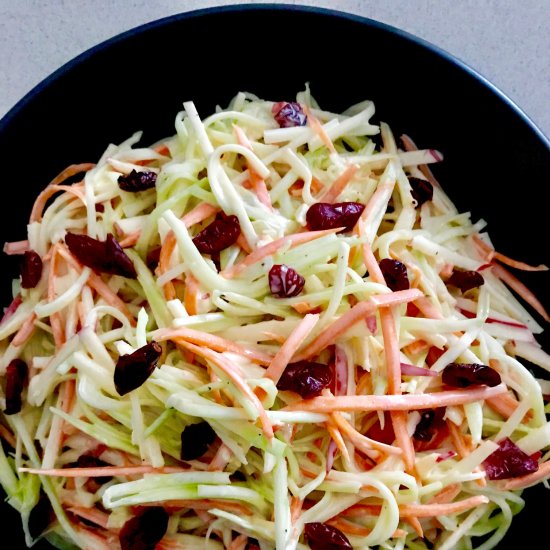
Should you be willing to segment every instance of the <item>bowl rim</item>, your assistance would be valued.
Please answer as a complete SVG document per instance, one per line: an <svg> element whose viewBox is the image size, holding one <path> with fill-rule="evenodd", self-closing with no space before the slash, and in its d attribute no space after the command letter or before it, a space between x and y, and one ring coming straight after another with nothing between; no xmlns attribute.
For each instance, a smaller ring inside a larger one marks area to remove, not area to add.
<svg viewBox="0 0 550 550"><path fill-rule="evenodd" d="M82 62L92 57L97 53L136 35L174 23L229 12L265 12L269 11L311 13L346 20L387 32L420 46L446 61L482 84L515 113L528 127L546 149L550 152L550 140L522 108L497 86L468 64L444 49L407 31L386 23L349 12L328 8L300 4L272 3L237 4L214 6L172 14L131 28L115 35L85 50L62 65L38 83L11 107L0 120L0 134L9 127L13 120L45 89Z"/></svg>

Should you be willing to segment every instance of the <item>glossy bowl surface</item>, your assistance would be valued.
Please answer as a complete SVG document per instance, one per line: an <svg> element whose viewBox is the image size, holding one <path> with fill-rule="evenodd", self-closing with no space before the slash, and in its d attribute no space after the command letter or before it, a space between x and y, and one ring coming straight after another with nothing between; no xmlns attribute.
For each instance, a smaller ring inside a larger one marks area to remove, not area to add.
<svg viewBox="0 0 550 550"><path fill-rule="evenodd" d="M325 109L339 111L362 99L372 99L377 107L376 120L389 122L397 136L406 131L421 147L432 147L444 152L445 160L433 170L459 209L471 211L474 220L484 217L497 250L531 263L550 263L550 255L546 240L548 233L548 208L544 190L550 181L550 143L517 106L472 69L436 47L395 28L357 16L315 8L264 4L215 8L177 15L133 29L101 44L73 59L32 90L0 122L0 159L7 211L0 219L1 241L24 239L28 215L35 196L45 184L67 164L97 160L107 144L120 142L137 130L144 130L144 144L172 134L174 117L185 100L194 99L200 114L207 115L218 105L225 106L238 91L250 91L265 99L290 99L309 82L314 96ZM499 547L507 548L540 530L548 495L543 488L528 491L526 509L513 521L513 527ZM7 305L10 297L10 279L18 272L13 258L3 258L0 304ZM11 549L24 548L17 514L2 504L2 525L13 525ZM548 275L527 273L521 278L549 304ZM550 350L549 338L542 338L543 345ZM249 37L244 47L237 38ZM50 547L43 542L34 548Z"/></svg>

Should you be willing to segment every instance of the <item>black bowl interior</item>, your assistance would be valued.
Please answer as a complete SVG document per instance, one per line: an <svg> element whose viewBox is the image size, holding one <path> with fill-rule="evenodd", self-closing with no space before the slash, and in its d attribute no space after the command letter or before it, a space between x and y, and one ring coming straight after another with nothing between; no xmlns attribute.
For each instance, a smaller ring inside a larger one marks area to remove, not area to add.
<svg viewBox="0 0 550 550"><path fill-rule="evenodd" d="M209 114L217 104L224 105L241 89L272 100L291 99L309 81L313 94L323 107L337 111L366 98L374 100L378 119L390 123L397 135L406 131L420 146L436 148L444 153L445 161L435 168L436 175L460 209L471 211L474 219L484 218L497 249L531 263L550 262L548 247L543 245L547 231L547 208L543 187L550 179L550 147L548 141L513 104L469 68L429 44L383 24L353 16L318 9L262 5L205 10L176 16L135 29L90 50L65 66L28 94L0 123L0 157L3 183L7 188L8 215L0 217L0 234L3 241L21 239L34 197L51 178L69 163L95 161L109 142L120 142L136 130L145 130L143 142L151 142L173 133L173 120L183 101L193 99L200 113ZM501 547L511 547L513 540L541 526L544 490L529 490L527 510L518 517ZM4 257L4 272L0 293L1 303L8 304L11 277L17 272L14 260ZM548 302L547 275L529 274L521 278ZM257 36L244 49L235 47L238 36ZM19 520L2 505L5 523L13 518L13 535ZM24 547L20 537L10 548Z"/></svg>

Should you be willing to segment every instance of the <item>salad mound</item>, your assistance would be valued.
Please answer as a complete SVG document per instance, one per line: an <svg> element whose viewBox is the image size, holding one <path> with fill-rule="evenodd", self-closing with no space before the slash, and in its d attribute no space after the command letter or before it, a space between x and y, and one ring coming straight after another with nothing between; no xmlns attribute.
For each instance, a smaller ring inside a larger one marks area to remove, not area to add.
<svg viewBox="0 0 550 550"><path fill-rule="evenodd" d="M96 164L71 165L42 190L32 209L26 240L6 243L4 251L21 257L21 277L13 281L13 300L0 323L0 481L10 504L20 512L27 545L44 536L58 548L264 550L370 548L415 549L495 548L524 504L520 490L550 477L550 427L543 395L550 395L550 383L535 377L521 361L550 370L550 358L534 339L543 329L535 317L549 318L541 304L510 270L547 270L527 265L494 250L482 220L472 223L469 213L459 213L427 165L444 160L438 150L419 150L407 135L397 140L387 123L373 124L374 104L366 100L339 114L320 109L307 88L292 102L272 102L241 92L228 105L202 120L191 101L175 118L175 135L146 148L139 145L140 132L120 145L110 145Z"/></svg>

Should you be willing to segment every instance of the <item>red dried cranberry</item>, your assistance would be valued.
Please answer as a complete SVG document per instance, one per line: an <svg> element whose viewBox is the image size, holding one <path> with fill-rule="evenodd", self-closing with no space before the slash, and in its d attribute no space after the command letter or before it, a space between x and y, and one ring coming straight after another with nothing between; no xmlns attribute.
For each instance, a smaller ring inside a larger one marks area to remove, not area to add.
<svg viewBox="0 0 550 550"><path fill-rule="evenodd" d="M158 265L160 259L161 247L159 246L152 249L147 253L146 260L146 264L151 271L154 271Z"/></svg>
<svg viewBox="0 0 550 550"><path fill-rule="evenodd" d="M337 528L325 523L315 522L305 524L305 535L309 545L312 550L334 550L347 549L351 550L352 546L346 536Z"/></svg>
<svg viewBox="0 0 550 550"><path fill-rule="evenodd" d="M347 232L353 229L366 205L354 202L346 202L330 204L320 202L312 205L308 210L306 214L306 220L308 227L312 230L324 230L344 227Z"/></svg>
<svg viewBox="0 0 550 550"><path fill-rule="evenodd" d="M444 368L442 375L442 379L443 383L452 386L462 388L468 387L472 385L484 385L492 387L499 385L501 381L500 373L488 366L480 364L471 364L451 363Z"/></svg>
<svg viewBox="0 0 550 550"><path fill-rule="evenodd" d="M385 280L387 286L393 291L398 291L410 289L410 285L406 266L401 262L397 260L387 258L380 261L379 265Z"/></svg>
<svg viewBox="0 0 550 550"><path fill-rule="evenodd" d="M281 298L285 298L297 296L302 290L306 280L292 268L284 264L275 264L270 270L268 275L270 290L272 294Z"/></svg>
<svg viewBox="0 0 550 550"><path fill-rule="evenodd" d="M154 550L157 544L164 536L167 531L169 516L165 509L161 507L148 507L140 511L140 512L125 523L119 533L119 538L121 550Z"/></svg>
<svg viewBox="0 0 550 550"><path fill-rule="evenodd" d="M127 192L137 192L149 189L155 187L157 176L156 172L148 171L136 171L134 168L129 175L122 175L118 177L118 184L121 189Z"/></svg>
<svg viewBox="0 0 550 550"><path fill-rule="evenodd" d="M204 421L199 423L186 426L181 433L181 459L187 461L199 458L207 452L210 446L216 440L216 434L215 432L208 422Z"/></svg>
<svg viewBox="0 0 550 550"><path fill-rule="evenodd" d="M113 235L109 234L104 242L85 235L67 233L65 237L65 241L70 251L82 264L87 266L100 273L108 273L134 279L138 277L132 262L125 253L120 245L116 240Z"/></svg>
<svg viewBox="0 0 550 550"><path fill-rule="evenodd" d="M28 375L28 368L26 363L20 359L13 359L9 364L6 370L5 376L6 380L5 394L6 406L4 413L7 415L15 414L20 412L22 407L22 394Z"/></svg>
<svg viewBox="0 0 550 550"><path fill-rule="evenodd" d="M21 287L27 289L34 288L39 282L41 278L43 265L42 260L39 254L33 250L29 250L24 253L20 268L21 274Z"/></svg>
<svg viewBox="0 0 550 550"><path fill-rule="evenodd" d="M278 102L273 105L272 112L277 123L282 128L301 126L305 126L307 122L307 118L300 104L296 102Z"/></svg>
<svg viewBox="0 0 550 550"><path fill-rule="evenodd" d="M453 269L453 272L451 276L447 281L447 283L458 288L463 292L465 292L471 289L479 287L484 284L484 280L482 275L476 271L469 271Z"/></svg>
<svg viewBox="0 0 550 550"><path fill-rule="evenodd" d="M193 242L200 252L206 254L213 254L221 251L227 248L236 242L241 232L238 218L233 215L225 217L220 217L215 220L193 238Z"/></svg>
<svg viewBox="0 0 550 550"><path fill-rule="evenodd" d="M333 371L329 365L307 361L300 361L288 365L282 375L277 384L277 388L284 391L289 390L298 393L302 398L307 399L320 395L323 389L328 387L333 383L334 375Z"/></svg>
<svg viewBox="0 0 550 550"><path fill-rule="evenodd" d="M443 423L443 418L445 414L445 407L441 407L434 410L427 410L421 411L421 418L412 437L420 441L430 441L433 437L436 431L440 428Z"/></svg>
<svg viewBox="0 0 550 550"><path fill-rule="evenodd" d="M162 353L162 347L157 343L153 341L130 354L120 356L117 361L114 374L114 382L116 390L121 396L126 394L141 386L147 380L154 370Z"/></svg>
<svg viewBox="0 0 550 550"><path fill-rule="evenodd" d="M523 476L537 471L539 466L538 462L525 453L507 437L499 442L499 449L495 450L483 463L488 478L492 480L499 480L513 478Z"/></svg>
<svg viewBox="0 0 550 550"><path fill-rule="evenodd" d="M413 198L417 203L417 209L421 206L426 202L433 200L433 187L431 183L425 180L419 178L413 177L409 177L409 182L411 186L411 194Z"/></svg>

